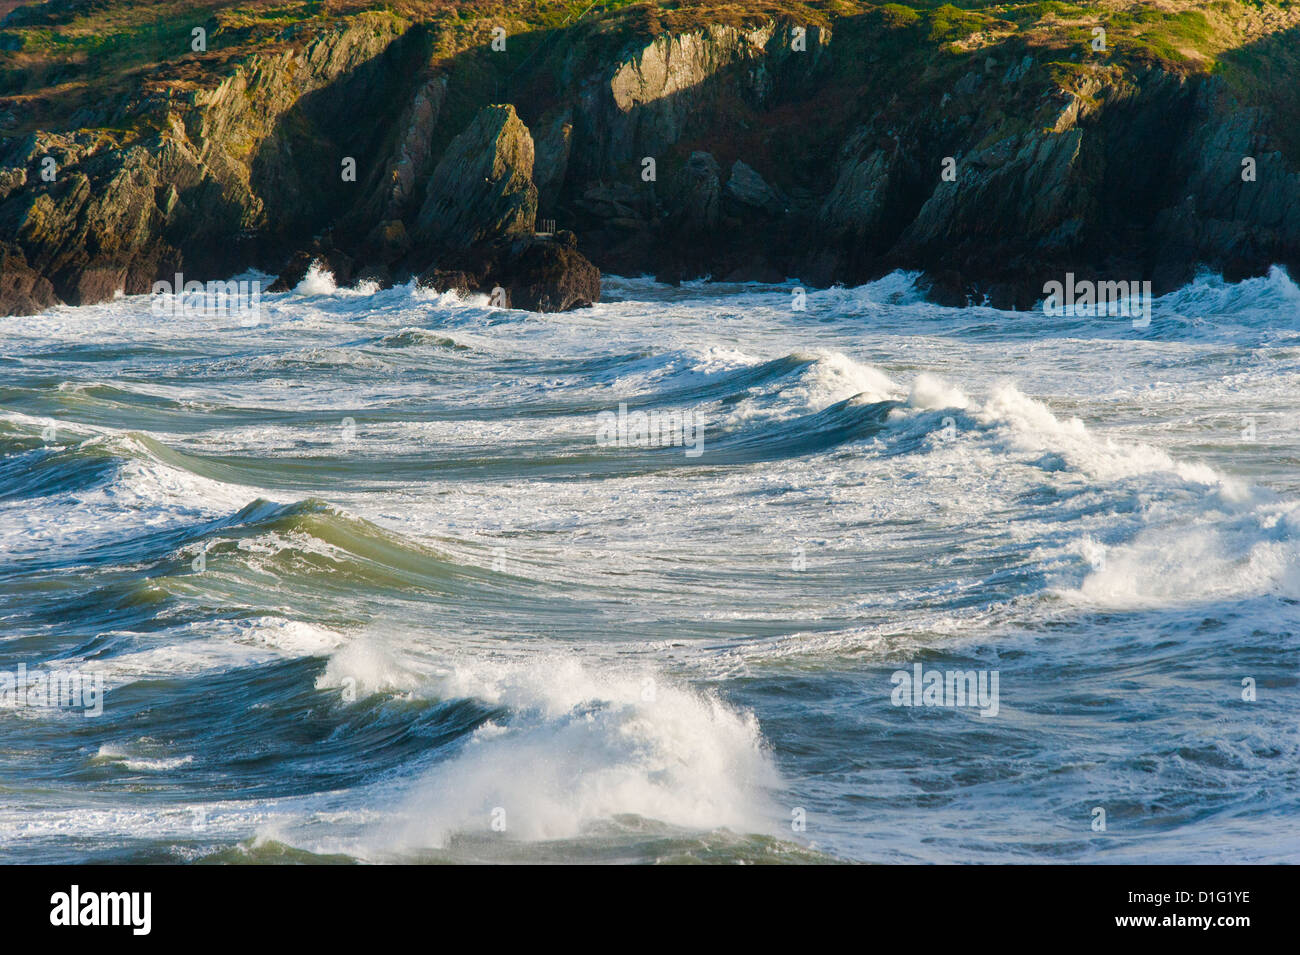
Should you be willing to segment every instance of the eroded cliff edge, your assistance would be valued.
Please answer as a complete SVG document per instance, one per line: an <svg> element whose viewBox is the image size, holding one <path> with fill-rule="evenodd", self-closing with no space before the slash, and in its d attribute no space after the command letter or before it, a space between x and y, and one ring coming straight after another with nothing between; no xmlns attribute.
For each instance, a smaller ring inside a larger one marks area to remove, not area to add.
<svg viewBox="0 0 1300 955"><path fill-rule="evenodd" d="M1287 3L906 4L818 3L462 3L361 3L150 5L147 17L124 0L53 0L15 10L0 29L0 310L11 314L147 291L156 278L219 279L251 265L280 275L315 256L331 262L338 278L502 287L533 308L572 307L591 299L587 258L606 271L683 278L860 283L897 268L920 269L933 298L1029 308L1063 272L1120 280L1152 279L1158 292L1186 282L1200 265L1238 277L1300 263L1300 113L1296 89L1300 12ZM559 238L540 245L530 237L553 219Z"/></svg>

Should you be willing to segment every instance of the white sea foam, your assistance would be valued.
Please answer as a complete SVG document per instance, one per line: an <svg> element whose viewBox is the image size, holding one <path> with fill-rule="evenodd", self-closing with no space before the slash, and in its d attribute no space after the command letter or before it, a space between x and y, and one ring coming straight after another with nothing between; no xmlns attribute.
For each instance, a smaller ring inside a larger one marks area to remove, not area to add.
<svg viewBox="0 0 1300 955"><path fill-rule="evenodd" d="M101 675L107 692L142 680L179 679L287 659L328 655L344 643L346 635L315 624L270 615L236 620L181 624L152 633L110 632L102 634L123 648L112 654L99 654L92 657L64 657L59 662L60 667L75 667Z"/></svg>
<svg viewBox="0 0 1300 955"><path fill-rule="evenodd" d="M487 299L402 286L378 292L339 290L319 270L293 292L268 298L259 328L151 320L141 298L48 312L4 328L18 389L0 427L17 460L66 480L0 502L3 560L51 563L39 582L76 613L112 696L126 682L182 681L308 657L329 661L299 690L330 711L407 726L454 701L488 719L473 733L383 765L358 785L288 803L233 804L215 831L388 860L490 834L494 809L504 809L504 842L569 838L636 817L673 827L789 835L794 793L823 807L814 832L853 857L985 858L1012 833L1064 853L1079 837L1040 829L1076 766L1089 764L1087 786L1131 793L1151 782L1131 768L1159 747L1148 736L1104 765L1073 748L1079 726L1103 737L1117 724L1114 706L1050 730L1067 691L1081 698L1109 693L1108 651L1070 657L1118 636L1090 622L1094 608L1131 612L1125 623L1195 660L1280 646L1300 590L1297 571L1296 286L1282 273L1233 285L1208 276L1157 302L1150 330L1098 318L1053 324L1039 314L944 308L920 302L912 276L897 274L862 288L808 291L806 312L793 309L791 286L659 286L646 279L608 281L609 300L579 312L544 316L489 307ZM1004 656L1005 720L1032 711L1013 766L990 747L961 749L960 724L935 722L936 750L904 767L876 755L875 738L925 738L922 724L871 728L872 670L922 653L999 655L1013 643L1031 652ZM645 407L699 403L722 435L765 452L759 461L594 459L589 427L595 412L631 400ZM1286 785L1243 740L1267 713L1211 739L1208 756L1160 720L1161 786L1219 794L1249 771L1263 793ZM171 809L46 807L22 819L0 806L0 833L107 840L106 832L177 841L188 831L187 794ZM255 497L287 503L311 496L401 536L361 556L298 525L222 528ZM117 728L75 758L183 784L222 754L140 747ZM30 641L55 631L38 598L0 606L4 626ZM907 804L964 782L933 764L957 753L982 780L947 810L935 799L909 815ZM161 541L132 564L102 569L91 558L159 532ZM1221 851L1213 834L1165 849L1164 860ZM455 555L425 564L405 543ZM1195 839L1197 821L1179 817L1169 831ZM897 404L876 429L870 402ZM379 586L350 568L378 561ZM98 603L132 621L88 617ZM801 444L818 427L839 444ZM1246 414L1259 426L1255 441L1241 436ZM58 439L36 446L42 429L53 421ZM202 550L209 558L203 574L186 570ZM1071 667L1066 691L1054 680L1057 665Z"/></svg>
<svg viewBox="0 0 1300 955"><path fill-rule="evenodd" d="M394 822L367 840L371 851L406 851L443 847L456 835L484 835L499 818L508 838L531 841L572 837L627 815L690 829L729 828L738 832L770 832L779 816L771 798L780 781L753 716L701 691L686 688L650 670L593 667L570 658L532 656L526 660L458 661L418 675L372 643L343 648L332 658L321 685L340 685L351 678L362 688L399 690L446 700L469 699L505 710L474 732L453 756L436 764L405 790Z"/></svg>
<svg viewBox="0 0 1300 955"><path fill-rule="evenodd" d="M313 260L303 278L295 288L294 293L305 296L330 295L337 291L337 287L333 273L321 262Z"/></svg>
<svg viewBox="0 0 1300 955"><path fill-rule="evenodd" d="M136 772L162 772L176 769L193 763L194 757L188 754L170 757L150 757L131 752L131 747L117 744L105 744L100 746L94 761L101 763L116 763L129 770Z"/></svg>
<svg viewBox="0 0 1300 955"><path fill-rule="evenodd" d="M970 400L961 390L951 385L934 375L927 373L921 373L913 381L907 402L910 406L921 410L964 409L969 406Z"/></svg>
<svg viewBox="0 0 1300 955"><path fill-rule="evenodd" d="M1063 455L1070 464L1100 481L1111 481L1136 475L1167 472L1188 482L1218 488L1229 496L1240 497L1246 493L1245 485L1220 473L1210 466L1176 461L1166 452L1144 443L1120 443L1094 435L1078 417L1061 418L1052 413L1044 402L1027 397L1011 384L997 389L983 405L979 416L986 422L1005 427L1012 444L1021 449L1054 451Z"/></svg>
<svg viewBox="0 0 1300 955"><path fill-rule="evenodd" d="M236 511L252 499L275 494L208 478L160 460L153 447L131 432L98 435L61 450L67 460L91 448L109 455L112 463L103 478L91 485L45 495L39 499L39 507L0 504L0 545L12 556L50 556L80 552L89 546L117 542L127 537L208 520Z"/></svg>
<svg viewBox="0 0 1300 955"><path fill-rule="evenodd" d="M1207 511L1190 523L1178 521L1144 529L1132 541L1106 548L1090 540L1081 549L1094 568L1077 588L1065 593L1080 602L1114 609L1198 605L1213 605L1227 600L1272 595L1300 600L1300 509L1267 505L1234 513Z"/></svg>

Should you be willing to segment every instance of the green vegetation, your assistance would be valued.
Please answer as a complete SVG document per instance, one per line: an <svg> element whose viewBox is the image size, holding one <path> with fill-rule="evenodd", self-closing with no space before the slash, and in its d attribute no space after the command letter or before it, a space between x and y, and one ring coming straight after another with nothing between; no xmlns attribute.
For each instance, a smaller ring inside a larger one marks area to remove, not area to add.
<svg viewBox="0 0 1300 955"><path fill-rule="evenodd" d="M880 11L883 22L887 28L892 29L913 25L920 20L920 15L914 8L895 3L884 4Z"/></svg>
<svg viewBox="0 0 1300 955"><path fill-rule="evenodd" d="M933 44L950 44L965 40L971 36L995 25L998 21L983 13L976 13L960 9L950 4L944 4L929 13L926 19L929 28L928 39Z"/></svg>
<svg viewBox="0 0 1300 955"><path fill-rule="evenodd" d="M1000 60L1029 51L1060 82L1076 81L1092 67L1159 68L1188 73L1220 73L1255 100L1278 95L1269 83L1250 78L1268 74L1268 63L1292 61L1300 5L1290 0L1205 0L1146 2L1119 0L1010 2L903 0L881 4L842 0L595 0L220 0L136 2L129 0L51 0L16 10L0 30L0 112L26 128L53 127L71 120L78 110L135 88L144 79L216 83L223 64L284 45L301 44L314 34L369 11L431 28L434 59L459 58L457 66L475 72L465 53L487 48L493 26L505 26L512 37L511 65L543 60L562 32L579 26L604 49L635 39L683 32L709 24L752 25L771 18L833 28L837 76L848 84L866 60L904 76L957 74L991 56ZM208 32L206 52L191 51L191 31L200 25ZM482 83L500 84L499 68L482 62ZM1106 30L1106 49L1093 50L1094 28Z"/></svg>

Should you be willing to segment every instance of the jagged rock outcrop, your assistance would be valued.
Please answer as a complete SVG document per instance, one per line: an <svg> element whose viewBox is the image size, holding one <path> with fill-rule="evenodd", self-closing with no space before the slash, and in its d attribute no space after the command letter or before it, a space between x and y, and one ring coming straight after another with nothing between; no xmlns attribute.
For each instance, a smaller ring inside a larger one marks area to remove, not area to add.
<svg viewBox="0 0 1300 955"><path fill-rule="evenodd" d="M794 23L767 19L748 29L725 24L712 24L680 33L656 36L630 54L621 53L601 64L596 75L573 79L583 92L575 98L578 111L577 123L584 131L579 173L585 178L610 178L631 161L661 154L678 143L710 115L729 110L734 95L761 106L773 91L774 77L785 73L788 61L799 57L799 72L807 77L821 66L822 55L831 35L823 26L798 26L804 32L799 53L792 50Z"/></svg>
<svg viewBox="0 0 1300 955"><path fill-rule="evenodd" d="M434 258L434 265L421 272L421 284L440 289L492 293L497 305L551 313L587 306L599 301L600 271L578 251L573 233L565 231L552 238L534 237L539 192L533 181L534 147L531 135L511 105L497 105L482 108L466 130L453 139L431 175L417 223L417 239L425 244L411 255Z"/></svg>
<svg viewBox="0 0 1300 955"><path fill-rule="evenodd" d="M539 192L533 181L534 147L530 132L509 104L482 108L469 127L452 141L431 176L417 224L417 235L429 245L418 254L433 253L436 265L421 274L421 283L437 288L489 292L500 289L498 305L552 313L590 305L599 300L600 271L576 249L576 240L570 232L552 239L534 238Z"/></svg>
<svg viewBox="0 0 1300 955"><path fill-rule="evenodd" d="M398 259L409 250L411 243L405 223L420 197L433 165L438 160L433 141L447 94L448 77L434 74L425 68L395 128L395 137L386 162L376 165L365 186L366 197L345 216L340 232L364 236L359 245L359 254L368 259L389 261Z"/></svg>
<svg viewBox="0 0 1300 955"><path fill-rule="evenodd" d="M0 236L22 248L28 265L49 280L61 299L76 305L100 301L120 291L145 293L154 279L183 269L190 279L221 278L260 259L275 258L298 237L326 223L341 199L340 158L356 149L359 126L352 117L336 115L312 98L327 91L342 97L382 91L386 84L381 59L403 32L402 25L387 16L361 15L300 42L290 39L279 49L254 55L222 72L203 74L209 86L163 72L146 77L132 94L98 108L104 127L70 133L39 132L0 143ZM320 150L322 136L335 138L338 150ZM316 151L302 149L304 139L317 143Z"/></svg>
<svg viewBox="0 0 1300 955"><path fill-rule="evenodd" d="M721 183L721 170L715 158L709 152L695 151L690 156L681 173L677 187L680 227L690 233L706 232L715 229L719 222L722 190Z"/></svg>
<svg viewBox="0 0 1300 955"><path fill-rule="evenodd" d="M438 289L491 294L497 305L547 312L588 306L599 300L600 271L577 250L574 234L565 231L552 238L534 237L538 190L532 181L533 153L532 137L511 106L490 106L480 110L469 126L452 140L430 176L414 235L408 238L400 220L384 220L375 229L389 233L376 242L373 232L361 243L362 265L336 246L331 235L294 254L269 292L289 291L297 287L314 263L331 272L339 285L355 280L389 287L397 277L418 274L420 284Z"/></svg>
<svg viewBox="0 0 1300 955"><path fill-rule="evenodd" d="M0 244L0 315L32 315L58 303L53 287L41 274L30 268L20 250Z"/></svg>
<svg viewBox="0 0 1300 955"><path fill-rule="evenodd" d="M570 232L562 232L551 238L508 238L478 245L442 259L437 266L426 270L419 279L421 285L443 291L477 292L490 295L495 305L541 312L558 312L589 306L600 300L600 271L576 249L576 237Z"/></svg>
<svg viewBox="0 0 1300 955"><path fill-rule="evenodd" d="M397 126L399 133L389 161L383 166L373 199L359 210L363 220L383 222L400 221L409 209L421 179L426 176L437 157L433 154L432 139L446 95L448 81L446 76L432 76L418 86Z"/></svg>
<svg viewBox="0 0 1300 955"><path fill-rule="evenodd" d="M311 248L294 253L275 281L266 291L273 293L291 291L301 283L314 264L331 275L336 285L345 286L352 282L356 269L352 258L339 250L318 242Z"/></svg>
<svg viewBox="0 0 1300 955"><path fill-rule="evenodd" d="M534 171L533 179L537 186L539 198L539 214L553 213L560 199L560 193L565 183L572 146L573 136L572 109L564 109L546 125L544 134L536 140Z"/></svg>
<svg viewBox="0 0 1300 955"><path fill-rule="evenodd" d="M380 285L425 274L458 272L455 288L508 287L514 300L551 308L589 301L594 267L625 273L756 281L863 282L897 268L920 270L935 299L1026 307L1063 271L1181 284L1200 263L1237 278L1300 262L1300 142L1290 122L1298 102L1285 83L1300 13L1275 4L1247 30L1210 3L1192 3L1214 37L1215 73L1192 35L1157 43L1163 9L1152 9L1138 33L1113 22L1105 57L1049 10L973 8L839 3L832 9L740 8L705 0L688 6L639 4L536 32L535 45L504 74L485 25L442 10L351 14L268 21L245 37L246 10L219 29L223 50L143 67L110 96L56 110L67 87L8 71L0 118L14 132L0 140L0 243L6 247L0 305L16 311L146 290L155 277L218 278L256 264L293 287L314 257ZM0 29L0 56L30 56L28 30L56 30L71 14L56 2L29 28L25 14ZM532 241L538 212L578 235L578 248ZM50 124L23 121L49 107Z"/></svg>
<svg viewBox="0 0 1300 955"><path fill-rule="evenodd" d="M465 131L453 140L434 170L416 223L419 237L438 247L460 248L504 237L530 235L534 232L538 201L538 190L533 182L534 148L530 132L518 117L513 106L507 104L484 107Z"/></svg>
<svg viewBox="0 0 1300 955"><path fill-rule="evenodd" d="M740 205L775 215L781 214L785 208L785 202L754 169L738 158L732 165L727 183L724 190L726 196Z"/></svg>
<svg viewBox="0 0 1300 955"><path fill-rule="evenodd" d="M1259 108L1240 108L1220 79L1216 77L1201 85L1189 106L1199 135L1187 141L1170 173L1184 184L1181 198L1157 213L1152 230L1156 261L1169 264L1214 261L1231 280L1255 273L1263 260L1292 265L1292 276L1300 277L1300 216L1300 173L1273 144L1267 115ZM1175 268L1163 285L1171 285L1187 280L1187 270Z"/></svg>

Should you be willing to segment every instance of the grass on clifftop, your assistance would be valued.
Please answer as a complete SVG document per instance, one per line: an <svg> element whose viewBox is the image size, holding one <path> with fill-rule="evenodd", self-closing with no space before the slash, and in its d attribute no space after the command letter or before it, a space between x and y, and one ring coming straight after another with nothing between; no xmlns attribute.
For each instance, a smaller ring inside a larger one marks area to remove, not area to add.
<svg viewBox="0 0 1300 955"><path fill-rule="evenodd" d="M489 44L493 26L504 26L517 43L509 50L512 63L522 62L555 31L593 22L630 40L686 31L717 23L745 26L772 18L831 27L839 72L867 68L853 60L854 42L842 46L839 37L869 34L875 49L887 34L891 57L938 77L954 63L993 49L1024 48L1042 62L1055 64L1062 81L1084 80L1090 70L1159 68L1186 73L1221 72L1236 89L1256 100L1286 95L1277 84L1295 86L1295 71L1272 78L1278 64L1293 64L1300 5L1292 0L1187 0L998 3L977 0L864 3L851 0L666 0L636 3L624 0L270 0L47 0L17 8L0 26L0 133L77 124L78 109L129 91L145 77L224 75L228 61L296 41L367 11L390 15L405 24L427 23L434 29L436 56L447 58ZM191 51L191 30L198 25L207 29L207 53ZM1094 29L1106 30L1106 50L1093 50Z"/></svg>

